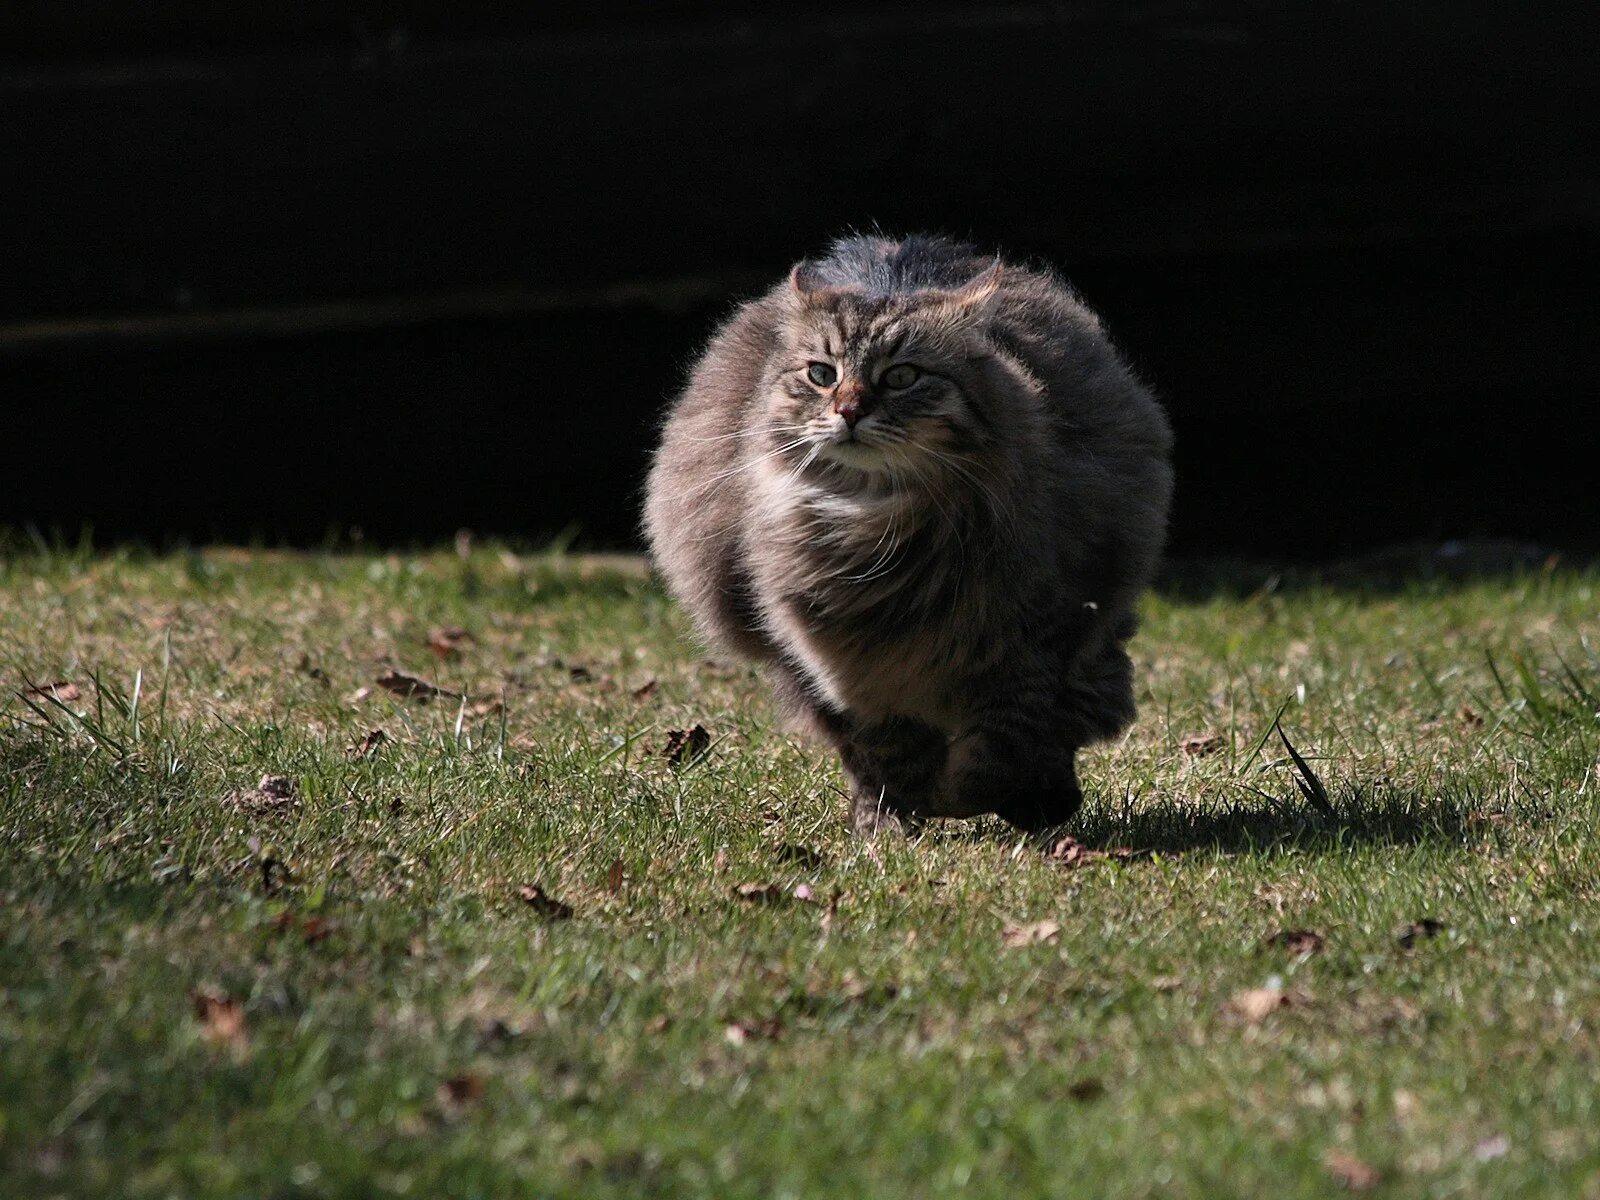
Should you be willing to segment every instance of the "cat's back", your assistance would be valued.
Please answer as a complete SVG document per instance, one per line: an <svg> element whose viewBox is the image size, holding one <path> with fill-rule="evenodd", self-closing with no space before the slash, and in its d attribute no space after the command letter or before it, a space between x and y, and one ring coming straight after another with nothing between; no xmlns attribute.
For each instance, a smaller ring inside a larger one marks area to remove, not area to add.
<svg viewBox="0 0 1600 1200"><path fill-rule="evenodd" d="M741 305L715 333L691 371L689 380L669 409L647 481L644 523L653 563L672 593L685 605L708 640L729 650L759 657L768 649L754 632L748 606L749 579L744 578L740 546L741 516L749 504L750 475L745 437L750 412L776 343L775 300L772 292Z"/></svg>

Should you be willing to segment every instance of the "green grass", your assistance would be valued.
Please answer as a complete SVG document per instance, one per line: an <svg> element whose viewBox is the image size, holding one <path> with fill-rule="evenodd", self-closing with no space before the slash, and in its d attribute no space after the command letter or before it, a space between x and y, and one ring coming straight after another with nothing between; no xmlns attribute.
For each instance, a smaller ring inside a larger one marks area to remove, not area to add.
<svg viewBox="0 0 1600 1200"><path fill-rule="evenodd" d="M1570 571L1386 590L1308 585L1182 601L1154 598L1135 646L1143 708L1135 730L1082 763L1089 802L1072 833L1090 847L1148 852L1068 866L991 821L943 825L914 843L852 841L834 763L777 728L756 677L696 652L682 617L635 569L490 550L409 556L21 553L0 564L0 1196L167 1197L1325 1195L1342 1181L1382 1195L1600 1196L1599 578ZM713 735L707 754L675 767L660 755L668 731L700 723ZM393 667L465 696L423 703L373 687ZM442 661L425 644L436 626L464 626L475 640ZM1272 938L1299 929L1321 934L1322 950L1302 958ZM249 794L268 772L294 781L290 802ZM1057 934L1014 947L1005 930L1050 921ZM523 901L526 884L571 907L566 920ZM59 679L78 692L60 702L15 693ZM365 758L349 750L376 728L388 739ZM765 903L740 897L739 884L773 885Z"/></svg>

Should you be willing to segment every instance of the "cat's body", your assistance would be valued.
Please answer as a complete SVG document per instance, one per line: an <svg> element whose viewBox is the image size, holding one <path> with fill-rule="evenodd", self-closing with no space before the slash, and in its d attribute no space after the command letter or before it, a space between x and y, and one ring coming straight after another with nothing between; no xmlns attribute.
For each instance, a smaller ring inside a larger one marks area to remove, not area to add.
<svg viewBox="0 0 1600 1200"><path fill-rule="evenodd" d="M765 664L781 704L838 748L851 783L857 827L873 830L886 820L996 812L1029 829L1065 821L1079 805L1075 749L1119 732L1133 717L1130 664L1123 649L1162 542L1171 487L1166 417L1113 351L1094 316L1053 276L974 255L968 248L935 239L848 239L736 313L715 336L670 415L650 479L645 523L659 571L714 645Z"/></svg>

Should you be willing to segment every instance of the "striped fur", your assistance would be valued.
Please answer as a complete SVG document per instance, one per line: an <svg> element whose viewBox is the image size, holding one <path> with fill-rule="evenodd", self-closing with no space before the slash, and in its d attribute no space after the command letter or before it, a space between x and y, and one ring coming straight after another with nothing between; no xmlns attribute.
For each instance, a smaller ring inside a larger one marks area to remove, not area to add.
<svg viewBox="0 0 1600 1200"><path fill-rule="evenodd" d="M1029 829L1066 820L1080 803L1073 759L1079 746L1115 735L1134 718L1130 664L1123 646L1134 630L1134 607L1159 558L1172 486L1166 416L1114 351L1095 316L1051 273L1006 264L945 240L851 238L738 311L715 335L668 417L649 481L645 525L659 572L712 644L764 664L786 711L836 746L851 783L857 827L994 811Z"/></svg>

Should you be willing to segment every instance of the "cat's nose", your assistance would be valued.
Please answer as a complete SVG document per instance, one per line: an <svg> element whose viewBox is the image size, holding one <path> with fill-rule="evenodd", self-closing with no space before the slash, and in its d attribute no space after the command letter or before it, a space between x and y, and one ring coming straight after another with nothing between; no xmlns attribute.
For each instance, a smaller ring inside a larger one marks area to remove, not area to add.
<svg viewBox="0 0 1600 1200"><path fill-rule="evenodd" d="M864 388L858 383L852 381L839 386L832 401L833 410L844 419L848 427L853 429L863 413Z"/></svg>

